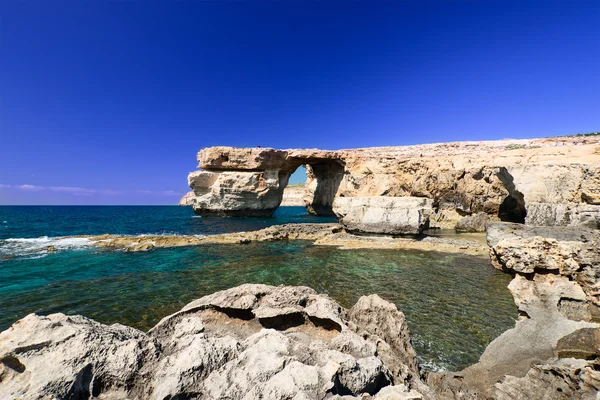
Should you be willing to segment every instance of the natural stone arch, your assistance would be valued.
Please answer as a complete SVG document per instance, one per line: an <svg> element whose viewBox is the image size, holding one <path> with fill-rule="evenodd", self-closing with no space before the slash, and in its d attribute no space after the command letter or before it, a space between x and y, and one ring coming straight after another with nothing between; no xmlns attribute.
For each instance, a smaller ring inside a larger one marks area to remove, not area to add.
<svg viewBox="0 0 600 400"><path fill-rule="evenodd" d="M331 216L335 215L333 211L333 202L343 178L345 170L343 161L338 159L310 159L304 161L290 173L294 173L296 168L302 167L306 168L307 180L305 184L304 205L309 213L314 215Z"/></svg>
<svg viewBox="0 0 600 400"><path fill-rule="evenodd" d="M203 170L191 172L188 178L188 182L193 191L193 195L188 197L195 213L205 216L241 216L270 217L281 204L284 190L288 183L290 175L299 167L304 165L310 178L306 184L305 205L309 212L316 215L334 215L332 208L334 199L345 172L344 161L335 152L315 150L292 151L259 148L245 149L226 147L215 147L201 150L198 156L199 166Z"/></svg>

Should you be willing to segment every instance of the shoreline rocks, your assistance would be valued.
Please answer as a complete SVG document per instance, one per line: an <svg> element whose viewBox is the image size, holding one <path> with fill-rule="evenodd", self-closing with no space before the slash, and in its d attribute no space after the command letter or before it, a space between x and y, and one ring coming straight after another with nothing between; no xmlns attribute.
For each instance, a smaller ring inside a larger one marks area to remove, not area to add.
<svg viewBox="0 0 600 400"><path fill-rule="evenodd" d="M515 325L490 343L477 363L457 372L435 372L421 375L404 316L394 305L375 295L361 297L351 309L345 310L331 299L305 287L245 285L212 294L191 302L176 313L164 318L147 333L119 325L106 326L83 317L54 314L44 317L31 314L0 334L0 398L76 397L162 399L166 398L323 399L594 399L600 391L600 231L566 227L536 227L519 224L497 223L488 225L487 236L488 250L493 266L514 275L509 287L519 311L519 317ZM372 241L372 237L352 235L337 226L292 226L274 227L251 234L275 240L313 236L339 244L345 240Z"/></svg>
<svg viewBox="0 0 600 400"><path fill-rule="evenodd" d="M314 245L333 246L343 249L371 248L378 249L411 249L471 254L476 255L485 255L489 252L482 234L454 234L454 231L432 231L431 235L411 236L396 236L373 234L356 234L345 231L341 225L333 223L299 223L278 225L255 231L206 236L166 235L155 235L133 236L112 235L84 236L96 247L134 252L139 251L147 251L160 248L217 244L249 244L253 242L295 240L303 240L312 241Z"/></svg>
<svg viewBox="0 0 600 400"><path fill-rule="evenodd" d="M490 343L477 363L458 373L430 374L428 382L433 389L449 398L538 399L593 399L600 393L600 299L600 231L566 227L539 227L502 223L488 226L487 240L490 247L490 257L494 266L515 276L508 287L514 298L519 311L519 318L514 328L507 331Z"/></svg>
<svg viewBox="0 0 600 400"><path fill-rule="evenodd" d="M54 314L44 317L31 314L0 334L0 398L58 398L163 399L167 398L240 399L319 399L332 398L357 399L422 399L418 389L427 389L419 377L416 355L412 347L404 316L394 305L374 295L361 298L352 309L346 310L329 298L305 287L255 285L247 284L207 296L190 303L180 311L163 319L147 333L116 324L107 326L83 317Z"/></svg>
<svg viewBox="0 0 600 400"><path fill-rule="evenodd" d="M432 212L432 200L426 198L410 197L392 197L377 196L373 197L338 197L334 200L333 209L339 219L340 224L350 232L358 232L397 235L405 234L419 235L429 227L429 217Z"/></svg>

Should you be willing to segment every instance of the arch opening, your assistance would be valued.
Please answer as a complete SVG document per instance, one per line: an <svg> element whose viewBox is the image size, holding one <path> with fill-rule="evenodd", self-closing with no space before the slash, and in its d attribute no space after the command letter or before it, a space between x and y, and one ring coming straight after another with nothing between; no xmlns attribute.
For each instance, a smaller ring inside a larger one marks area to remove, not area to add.
<svg viewBox="0 0 600 400"><path fill-rule="evenodd" d="M333 202L344 175L344 166L341 161L332 159L313 159L308 160L299 160L298 165L291 175L296 179L291 179L284 189L285 205L303 205L310 214L318 216L334 216L333 207ZM303 175L298 173L300 168L304 168L306 172L306 180L302 188L299 187L298 177ZM302 194L300 199L299 191Z"/></svg>

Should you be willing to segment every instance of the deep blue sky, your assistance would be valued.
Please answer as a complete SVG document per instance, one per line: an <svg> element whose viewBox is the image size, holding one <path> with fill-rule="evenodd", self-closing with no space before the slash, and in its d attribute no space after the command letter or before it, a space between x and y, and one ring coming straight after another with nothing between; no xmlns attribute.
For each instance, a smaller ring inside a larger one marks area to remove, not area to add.
<svg viewBox="0 0 600 400"><path fill-rule="evenodd" d="M534 137L596 131L600 128L600 1L587 2L513 1L305 2L231 2L3 1L0 8L0 204L169 204L187 191L186 175L196 167L195 154L200 148L211 145L341 148L411 144L427 142Z"/></svg>

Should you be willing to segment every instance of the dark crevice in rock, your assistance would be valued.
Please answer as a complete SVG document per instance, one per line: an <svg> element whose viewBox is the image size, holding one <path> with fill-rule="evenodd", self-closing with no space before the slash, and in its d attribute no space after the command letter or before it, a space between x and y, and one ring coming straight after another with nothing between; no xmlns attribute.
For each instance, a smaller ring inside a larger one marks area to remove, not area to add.
<svg viewBox="0 0 600 400"><path fill-rule="evenodd" d="M247 321L254 319L254 315L251 309L245 309L227 308L223 307L213 306L214 309L226 315L231 318L239 319Z"/></svg>
<svg viewBox="0 0 600 400"><path fill-rule="evenodd" d="M24 365L20 362L18 358L11 355L10 355L0 359L0 363L4 364L7 367L19 373L23 373L26 369L25 365Z"/></svg>
<svg viewBox="0 0 600 400"><path fill-rule="evenodd" d="M508 171L505 167L501 167L498 172L497 176L509 193L507 197L504 199L499 208L498 215L501 221L524 224L527 215L527 211L525 206L524 195L516 189L513 176Z"/></svg>
<svg viewBox="0 0 600 400"><path fill-rule="evenodd" d="M523 317L524 318L531 319L530 315L525 311L523 310L518 310L518 316L519 318Z"/></svg>
<svg viewBox="0 0 600 400"><path fill-rule="evenodd" d="M90 387L94 376L93 371L93 366L90 364L88 364L78 373L73 384L70 389L65 398L71 400L85 400L89 399L91 394Z"/></svg>
<svg viewBox="0 0 600 400"><path fill-rule="evenodd" d="M293 313L285 314L272 317L264 318L259 318L259 322L263 327L272 329L281 330L285 330L294 327L302 325L305 323L305 318L302 312L295 312Z"/></svg>
<svg viewBox="0 0 600 400"><path fill-rule="evenodd" d="M512 195L508 195L503 201L499 207L498 216L501 221L508 222L512 222L517 223L524 224L527 213L523 196L520 192L516 191Z"/></svg>
<svg viewBox="0 0 600 400"><path fill-rule="evenodd" d="M32 345L20 347L17 348L13 351L17 354L25 353L31 351L37 351L47 347L52 344L50 341L45 341L47 342L37 343Z"/></svg>
<svg viewBox="0 0 600 400"><path fill-rule="evenodd" d="M103 390L103 384L99 376L94 376L94 378L91 384L91 391L92 397L99 397Z"/></svg>
<svg viewBox="0 0 600 400"><path fill-rule="evenodd" d="M330 319L319 318L314 316L308 316L309 320L317 327L319 327L323 328L327 330L334 330L340 332L342 331L342 327L336 322Z"/></svg>

